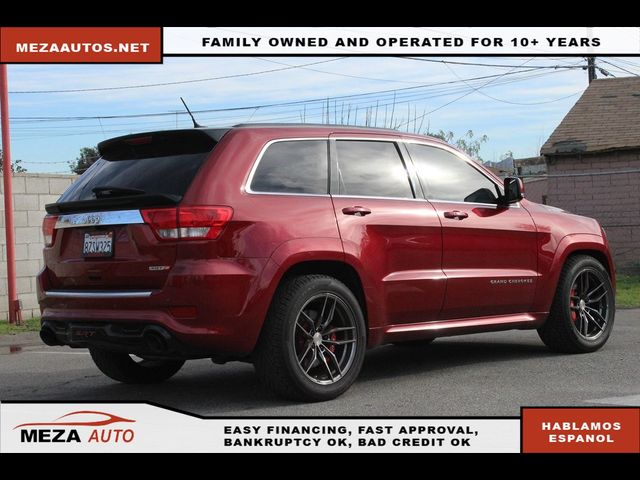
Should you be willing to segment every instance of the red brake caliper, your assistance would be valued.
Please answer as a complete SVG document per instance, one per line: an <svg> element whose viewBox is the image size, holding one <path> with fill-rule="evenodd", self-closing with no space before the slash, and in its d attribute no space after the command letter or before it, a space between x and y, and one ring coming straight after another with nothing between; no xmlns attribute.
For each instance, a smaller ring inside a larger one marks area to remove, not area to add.
<svg viewBox="0 0 640 480"><path fill-rule="evenodd" d="M336 344L330 344L328 348L332 353L335 353ZM336 341L337 340L337 336L335 332L333 332L330 336L330 340L332 341Z"/></svg>
<svg viewBox="0 0 640 480"><path fill-rule="evenodd" d="M577 295L577 293L576 288L572 289L570 293L571 296L570 301L571 313L571 318L574 323L577 321L577 313L575 309L576 306L577 308L577 305L574 299Z"/></svg>

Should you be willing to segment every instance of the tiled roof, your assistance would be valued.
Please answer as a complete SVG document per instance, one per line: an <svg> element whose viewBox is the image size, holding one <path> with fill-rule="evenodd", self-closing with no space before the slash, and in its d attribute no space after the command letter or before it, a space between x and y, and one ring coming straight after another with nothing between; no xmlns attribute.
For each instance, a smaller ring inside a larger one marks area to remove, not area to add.
<svg viewBox="0 0 640 480"><path fill-rule="evenodd" d="M627 77L623 78L599 79L592 82L542 147L541 154L548 155L556 155L580 152L592 152L621 149L640 148L640 77Z"/></svg>

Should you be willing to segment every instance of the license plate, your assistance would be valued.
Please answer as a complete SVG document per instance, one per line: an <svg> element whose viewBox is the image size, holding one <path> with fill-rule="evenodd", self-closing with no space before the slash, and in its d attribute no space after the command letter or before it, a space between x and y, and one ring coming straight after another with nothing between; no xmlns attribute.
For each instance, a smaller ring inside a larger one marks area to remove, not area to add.
<svg viewBox="0 0 640 480"><path fill-rule="evenodd" d="M113 231L109 231L107 232L84 232L82 255L85 257L108 257L113 255Z"/></svg>

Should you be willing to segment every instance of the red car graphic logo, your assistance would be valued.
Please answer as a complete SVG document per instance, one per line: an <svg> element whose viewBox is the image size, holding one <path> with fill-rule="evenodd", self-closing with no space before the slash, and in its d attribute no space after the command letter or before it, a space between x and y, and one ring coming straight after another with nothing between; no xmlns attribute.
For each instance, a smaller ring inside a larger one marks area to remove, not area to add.
<svg viewBox="0 0 640 480"><path fill-rule="evenodd" d="M79 411L71 412L60 417L51 422L44 422L26 423L18 425L13 429L29 427L52 426L94 426L92 427L111 425L111 424L124 422L129 423L135 423L136 420L129 419L104 412L96 411L85 410ZM84 420L82 421L77 421L69 420L69 417L77 416L78 415L95 415L99 417L99 419L91 421Z"/></svg>

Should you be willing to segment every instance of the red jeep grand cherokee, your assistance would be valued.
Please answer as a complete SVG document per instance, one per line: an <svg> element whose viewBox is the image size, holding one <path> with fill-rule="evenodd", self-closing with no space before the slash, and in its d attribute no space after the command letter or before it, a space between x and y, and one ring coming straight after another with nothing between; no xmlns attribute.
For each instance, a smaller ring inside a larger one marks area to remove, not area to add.
<svg viewBox="0 0 640 480"><path fill-rule="evenodd" d="M158 382L173 376L187 359L212 358L215 363L235 360L252 361L261 380L278 394L289 398L315 401L333 398L346 391L360 373L366 349L388 343L427 343L437 337L509 329L535 329L551 349L569 353L590 352L602 347L611 333L614 317L614 267L604 232L596 221L524 200L520 179L500 180L477 163L438 139L381 129L320 125L239 125L229 129L192 129L128 135L100 143L101 157L53 204L48 205L43 227L45 267L38 279L42 321L41 339L47 344L89 348L97 367L112 379L129 383Z"/></svg>

